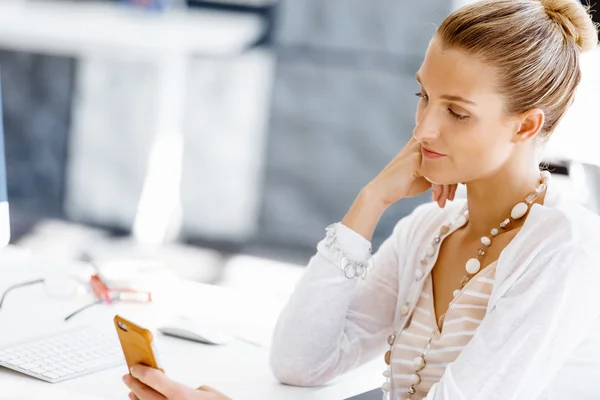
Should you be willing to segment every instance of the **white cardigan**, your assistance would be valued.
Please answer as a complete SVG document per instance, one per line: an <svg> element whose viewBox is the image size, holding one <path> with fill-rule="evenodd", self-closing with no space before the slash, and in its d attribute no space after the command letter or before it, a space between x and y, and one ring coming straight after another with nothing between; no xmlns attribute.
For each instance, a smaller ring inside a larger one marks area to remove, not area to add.
<svg viewBox="0 0 600 400"><path fill-rule="evenodd" d="M533 205L523 227L501 254L497 265L496 278L486 316L470 342L429 393L427 400L471 400L600 399L600 218L578 205L566 201L554 191L551 181L543 205ZM322 240L279 318L272 341L270 364L276 378L285 383L303 386L320 385L343 373L384 354L388 347L385 337L403 326L414 308L425 280L414 280L414 271L432 238L442 224L450 222L464 204L463 199L440 209L434 202L421 206L397 224L392 234L381 246L374 256L375 267L365 279L347 280ZM338 233L338 242L346 253L356 260L364 260L371 244L361 236L342 226ZM406 316L399 312L407 304L412 311ZM392 400L397 398L392 386Z"/></svg>

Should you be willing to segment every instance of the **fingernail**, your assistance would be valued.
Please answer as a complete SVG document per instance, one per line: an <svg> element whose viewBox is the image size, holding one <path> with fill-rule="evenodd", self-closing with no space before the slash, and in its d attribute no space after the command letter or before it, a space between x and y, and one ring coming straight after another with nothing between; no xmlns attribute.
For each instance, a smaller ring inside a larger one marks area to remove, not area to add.
<svg viewBox="0 0 600 400"><path fill-rule="evenodd" d="M135 366L134 366L130 368L130 373L133 377L137 378L137 373L139 372L137 367Z"/></svg>
<svg viewBox="0 0 600 400"><path fill-rule="evenodd" d="M135 393L129 393L128 397L129 397L130 400L136 400L136 398L134 394Z"/></svg>

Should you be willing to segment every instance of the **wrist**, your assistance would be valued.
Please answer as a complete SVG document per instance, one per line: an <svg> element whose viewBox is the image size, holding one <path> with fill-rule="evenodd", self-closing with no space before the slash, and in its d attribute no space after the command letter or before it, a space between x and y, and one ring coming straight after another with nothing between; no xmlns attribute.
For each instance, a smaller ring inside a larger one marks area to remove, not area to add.
<svg viewBox="0 0 600 400"><path fill-rule="evenodd" d="M385 196L382 195L380 190L378 190L374 184L370 183L362 189L358 196L358 200L363 206L376 212L379 211L383 214L391 204L389 201L386 201Z"/></svg>
<svg viewBox="0 0 600 400"><path fill-rule="evenodd" d="M342 224L358 233L366 239L370 241L379 220L387 208L387 207L380 199L377 194L369 190L364 190L360 192L355 201L341 222Z"/></svg>

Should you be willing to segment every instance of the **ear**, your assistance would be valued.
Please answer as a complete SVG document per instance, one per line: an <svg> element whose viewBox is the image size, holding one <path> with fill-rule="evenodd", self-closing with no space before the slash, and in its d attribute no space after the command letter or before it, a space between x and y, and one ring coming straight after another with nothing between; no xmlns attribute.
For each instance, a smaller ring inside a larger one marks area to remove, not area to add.
<svg viewBox="0 0 600 400"><path fill-rule="evenodd" d="M534 108L522 114L518 120L517 129L511 141L516 144L526 142L536 137L543 127L545 120L545 113L539 108Z"/></svg>

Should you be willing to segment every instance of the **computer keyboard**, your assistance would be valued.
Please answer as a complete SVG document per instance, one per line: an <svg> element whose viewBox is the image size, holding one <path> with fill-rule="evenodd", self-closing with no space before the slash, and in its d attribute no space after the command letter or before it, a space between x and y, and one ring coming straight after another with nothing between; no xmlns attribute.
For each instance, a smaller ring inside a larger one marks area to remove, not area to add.
<svg viewBox="0 0 600 400"><path fill-rule="evenodd" d="M0 366L8 368L48 382L55 383L125 364L122 350L116 332L96 327L82 327L46 336L32 339L4 347L0 347Z"/></svg>

